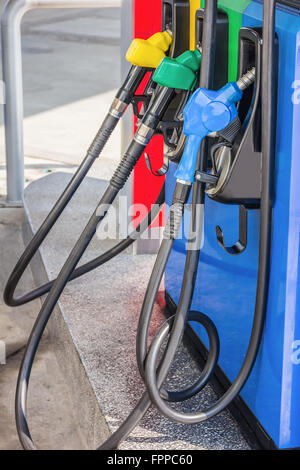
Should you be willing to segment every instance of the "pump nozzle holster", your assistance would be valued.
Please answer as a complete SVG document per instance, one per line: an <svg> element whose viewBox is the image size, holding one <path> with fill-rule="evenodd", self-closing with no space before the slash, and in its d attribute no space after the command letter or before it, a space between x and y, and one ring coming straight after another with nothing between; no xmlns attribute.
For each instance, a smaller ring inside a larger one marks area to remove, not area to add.
<svg viewBox="0 0 300 470"><path fill-rule="evenodd" d="M131 44L126 54L126 58L132 65L147 68L151 68L156 69L160 63L165 57L166 53L169 49L172 42L172 38L170 34L166 31L154 34L146 40L142 39L134 39Z"/></svg>
<svg viewBox="0 0 300 470"><path fill-rule="evenodd" d="M235 104L241 100L242 96L242 92L236 82L231 82L218 91L209 90L200 88L195 91L189 100L183 112L184 116L184 125L183 132L188 137L184 152L175 175L177 179L192 184L195 180L195 175L198 153L201 142L204 138L213 132L217 132L224 129L237 117L238 113Z"/></svg>

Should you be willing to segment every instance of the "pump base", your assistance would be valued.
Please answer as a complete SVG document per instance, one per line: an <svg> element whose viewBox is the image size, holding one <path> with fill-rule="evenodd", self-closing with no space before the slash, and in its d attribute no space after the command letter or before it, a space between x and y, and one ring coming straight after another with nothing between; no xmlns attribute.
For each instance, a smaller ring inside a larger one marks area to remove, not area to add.
<svg viewBox="0 0 300 470"><path fill-rule="evenodd" d="M242 398L239 396L231 404L228 409L239 424L244 438L246 439L253 450L279 450L274 442L264 429L260 423ZM204 363L207 356L207 349L199 337L190 325L188 325L184 339L185 344L188 348L191 354L198 356L200 363ZM220 395L228 389L231 383L226 375L218 365L216 371L211 382L210 382L217 394ZM166 305L165 314L168 317L175 314L177 306L167 291L165 294Z"/></svg>

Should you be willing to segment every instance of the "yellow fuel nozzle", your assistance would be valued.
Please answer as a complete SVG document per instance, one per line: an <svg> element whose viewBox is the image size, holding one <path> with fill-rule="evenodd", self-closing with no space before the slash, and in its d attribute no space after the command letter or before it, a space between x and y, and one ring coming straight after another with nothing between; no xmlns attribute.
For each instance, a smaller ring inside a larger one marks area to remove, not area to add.
<svg viewBox="0 0 300 470"><path fill-rule="evenodd" d="M172 36L166 31L154 34L146 40L142 39L134 39L131 44L126 54L126 59L133 65L141 67L150 68L157 68L161 61L166 55L165 53L168 51L172 42Z"/></svg>

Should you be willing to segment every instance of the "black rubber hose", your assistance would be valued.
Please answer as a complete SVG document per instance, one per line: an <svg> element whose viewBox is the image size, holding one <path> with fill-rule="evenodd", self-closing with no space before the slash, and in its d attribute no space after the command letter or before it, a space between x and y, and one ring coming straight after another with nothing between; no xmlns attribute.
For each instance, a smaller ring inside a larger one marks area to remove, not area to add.
<svg viewBox="0 0 300 470"><path fill-rule="evenodd" d="M152 403L147 392L145 392L134 409L127 418L121 425L97 450L113 450L117 449L121 442L125 440L145 415ZM219 338L217 330L211 319L202 313L193 311L189 313L188 321L195 321L202 325L206 330L209 340L209 351L206 363L198 382L202 382L203 388L210 379L213 373L218 360L219 348ZM157 334L164 340L170 331L175 317L170 317L160 328ZM165 380L166 376L162 375L160 379L161 384ZM183 392L177 392L178 395Z"/></svg>
<svg viewBox="0 0 300 470"><path fill-rule="evenodd" d="M180 297L174 322L171 335L165 352L163 361L164 369L160 377L154 379L153 387L158 386L159 390L162 384L161 381L167 375L183 336L192 299L198 266L202 233L202 229L201 225L202 221L201 212L198 208L204 207L205 195L205 185L196 180L193 187L191 226L191 233L194 238L190 247L187 251L187 255L183 280ZM200 76L200 86L203 88L210 88L213 76L214 54L214 48L216 29L217 0L207 0L205 6L205 12L203 28L202 51L202 60ZM201 171L205 171L208 148L206 139L204 139L201 145L197 164L197 168ZM147 382L147 368L145 379ZM147 391L148 385L146 381Z"/></svg>
<svg viewBox="0 0 300 470"><path fill-rule="evenodd" d="M207 385L215 371L218 361L220 349L220 344L218 332L215 325L209 317L200 312L194 311L190 311L188 315L187 321L190 322L192 321L201 324L205 329L208 335L209 343L209 350L206 362L204 367L197 382L186 390L174 392L167 392L160 389L160 396L165 400L171 402L181 402L191 398L197 394ZM155 344L159 344L158 348L160 349L168 335L171 333L173 325L175 319L175 315L173 315L160 327L155 337ZM147 368L148 356L147 354L145 368ZM146 386L147 388L147 380L145 380Z"/></svg>
<svg viewBox="0 0 300 470"><path fill-rule="evenodd" d="M15 291L21 278L33 257L36 253L59 217L64 210L79 187L96 159L98 158L126 108L123 106L123 110L115 115L108 113L87 152L86 156L57 202L44 221L41 226L28 245L13 270L8 280L4 290L4 300L6 304L13 307L23 305L40 296L49 291L52 284L48 283L38 288L19 297L15 297ZM132 66L122 86L117 93L116 98L126 105L129 104L133 96L146 73L147 69ZM74 279L94 268L92 264L80 268L72 279ZM96 258L95 263L96 267L98 266Z"/></svg>
<svg viewBox="0 0 300 470"><path fill-rule="evenodd" d="M206 0L203 35L203 42L201 73L201 87L205 88L209 88L212 81L213 69L213 52L215 36L215 29L217 2L216 0ZM116 449L119 445L130 433L144 416L148 409L151 403L148 393L144 393L134 410L130 414L117 431L113 433L107 441L98 448L98 450L111 450ZM196 237L196 243L199 242L199 236L196 235L200 233L198 225L199 221L199 206L204 205L205 193L205 185L197 181L194 185L193 192L192 217L192 230ZM190 282L194 282L198 266L199 254L199 250L193 249L188 255L185 271L185 278L190 280ZM177 351L178 343L175 348L169 343L165 354L169 351L172 360L167 364L165 355L162 365L165 367L160 369L159 378L155 377L155 384L157 380L159 389L168 374L169 368ZM171 243L166 244L164 239L155 264L164 263L165 266L171 250ZM199 154L198 165L198 169L204 171L206 167L207 143L203 141ZM189 310L190 302L192 297L193 289L187 282L183 287L181 292L185 291L189 298L188 307L185 312ZM154 290L158 282L153 277L152 281ZM144 343L141 339L141 348L144 348ZM142 374L144 368L139 364ZM184 332L185 324L180 331ZM152 287L149 282L149 292ZM160 276L160 272L157 268L158 276ZM194 274L191 273L194 269Z"/></svg>
<svg viewBox="0 0 300 470"><path fill-rule="evenodd" d="M166 264L173 245L174 239L180 226L184 205L188 198L189 192L189 187L185 187L178 182L173 200L174 206L172 206L176 214L170 208L170 214L166 226L164 237L149 281L145 298L142 308L137 335L137 354L139 369L143 378L144 374L143 365L146 354L147 333L149 329L149 325L155 299L159 286L161 278L165 270ZM127 438L128 436L141 420L151 405L151 401L147 392L145 392L134 409L121 425L97 450L112 450L117 449L121 442ZM210 378L214 370L218 360L219 352L219 340L217 331L212 322L208 318L205 322L203 314L197 313L197 320L204 325L207 330L210 341L210 348L206 365L195 387L198 391L201 383L202 389ZM181 401L187 398L189 392L191 397L196 393L191 393L189 389L182 392L176 392L177 396L169 394L173 401ZM158 371L160 384L162 384L167 375L167 371L161 370L164 361L164 357ZM168 394L171 392L164 392Z"/></svg>
<svg viewBox="0 0 300 470"><path fill-rule="evenodd" d="M162 188L155 202L150 211L147 215L134 231L130 233L126 239L122 240L113 247L104 253L74 270L70 277L69 282L76 279L89 272L99 267L112 259L122 252L132 244L143 234L156 218L160 211L165 200L165 185L163 184ZM52 280L40 286L25 294L17 299L13 298L15 302L18 301L18 306L23 305L48 293L51 289L55 280ZM10 294L12 297L19 281L16 279L15 285L10 287L12 290Z"/></svg>
<svg viewBox="0 0 300 470"><path fill-rule="evenodd" d="M150 126L146 128L149 140L144 138L144 128L142 133L137 132L127 151L111 179L109 185L97 207L70 254L53 285L41 309L31 332L21 365L18 377L15 401L15 409L17 429L20 441L24 449L29 450L34 450L35 448L28 426L26 416L27 392L32 367L38 346L50 317L59 298L82 256L96 232L98 226L108 212L110 206L113 202L119 192L125 184L137 162L143 153L150 139L152 134L163 116L174 94L174 90L160 87L157 92L157 96L153 104L143 118L142 124L145 122L153 125L152 132ZM144 143L138 142L139 139Z"/></svg>
<svg viewBox="0 0 300 470"><path fill-rule="evenodd" d="M17 286L25 270L61 214L70 201L90 169L97 157L98 157L119 119L112 116L108 115L96 136L85 158L59 199L42 224L28 245L18 261L9 278L5 287L4 294L4 300L7 305L12 306L19 306L24 304L36 297L29 293L17 298L14 295Z"/></svg>
<svg viewBox="0 0 300 470"><path fill-rule="evenodd" d="M94 212L74 247L53 285L43 305L37 318L28 341L19 373L17 385L15 407L17 428L20 440L24 448L28 450L35 448L28 426L26 418L26 412L27 390L32 366L39 343L53 310L71 275L96 232L99 223L103 220L115 198L126 182L136 163L145 149L146 146L133 141L114 174L107 189L104 194L98 206Z"/></svg>
<svg viewBox="0 0 300 470"><path fill-rule="evenodd" d="M263 150L261 208L259 259L255 312L249 345L245 358L237 378L222 397L212 406L206 410L195 413L184 414L170 408L160 395L160 383L156 383L156 363L162 339L158 335L151 344L146 360L145 373L145 379L148 392L152 401L163 415L169 419L180 423L191 424L202 422L216 415L226 408L239 394L246 382L253 368L262 338L268 295L270 264L272 216L272 177L275 142L275 127L276 119L274 115L275 91L274 79L275 73L275 0L264 1L263 40L263 67L262 114L264 125L262 137L262 146ZM172 364L172 349L178 347L188 316L186 312L182 307L180 299L165 358L167 363ZM183 286L185 290L188 286L187 277Z"/></svg>
<svg viewBox="0 0 300 470"><path fill-rule="evenodd" d="M163 377L166 377L173 361L177 350L181 342L185 330L192 299L199 260L199 251L196 246L200 246L200 239L202 235L202 230L200 230L198 225L201 214L199 214L199 206L197 207L196 200L201 202L201 192L198 184L194 183L197 190L193 192L192 215L192 232L195 237L194 243L195 243L194 249L188 249L187 254L184 276L178 305L169 341L164 354L164 366L163 373L157 377L156 371L153 381L152 367L153 361L153 356L155 353L155 365L157 361L157 343L160 342L160 335L156 336L150 345L145 364L145 384L151 400L159 410L164 409L164 413L168 413L168 417L175 416L171 413L178 413L174 409L170 408L165 401L160 395L160 390L162 383ZM159 401L157 398L157 389L159 396Z"/></svg>
<svg viewBox="0 0 300 470"><path fill-rule="evenodd" d="M142 419L151 405L148 393L145 392L135 407L121 425L97 450L112 450L117 449L121 442L127 438L128 436ZM147 292L156 292L152 298L154 303L159 284L156 279L160 278L160 273L164 271L168 257L168 255L171 251L173 244L173 240L164 239L161 246L155 262L153 273L157 273L156 277L152 274L148 285ZM138 336L141 326L139 323L138 330Z"/></svg>
<svg viewBox="0 0 300 470"><path fill-rule="evenodd" d="M139 319L136 342L136 349L137 361L141 377L145 381L145 363L147 356L147 344L149 328L156 296L160 285L173 244L181 225L182 215L190 193L191 186L179 183L177 183L174 194L169 216L164 235L164 239L160 249L161 254L154 266L145 296ZM217 364L219 351L218 347L215 347L211 350L218 354L209 358L207 364L209 370L208 374L204 373L195 384L184 390L179 392L169 392L163 389L159 391L164 400L175 402L186 400L197 394L208 382Z"/></svg>

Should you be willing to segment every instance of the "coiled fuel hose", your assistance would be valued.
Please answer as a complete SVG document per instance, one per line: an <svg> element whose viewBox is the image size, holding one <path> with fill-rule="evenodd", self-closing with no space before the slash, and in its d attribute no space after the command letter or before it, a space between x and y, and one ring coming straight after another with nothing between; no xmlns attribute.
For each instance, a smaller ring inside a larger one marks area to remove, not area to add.
<svg viewBox="0 0 300 470"><path fill-rule="evenodd" d="M134 100L136 91L147 73L155 70L164 58L172 42L172 34L166 31L153 34L148 40L138 39L133 40L126 54L126 59L133 65L123 83L119 89L105 119L88 150L86 156L57 202L21 256L6 284L4 292L4 302L10 306L20 306L49 292L55 281L49 282L19 297L15 297L15 292L20 280L33 257L81 184L94 162L98 158L116 126L129 104L138 105ZM106 253L75 270L71 275L70 280L74 279L98 267L122 251L131 243L131 235ZM155 215L152 211L138 229L145 227L145 221ZM163 201L160 194L157 203ZM151 83L152 73L147 83Z"/></svg>
<svg viewBox="0 0 300 470"><path fill-rule="evenodd" d="M109 111L87 152L86 156L57 202L44 221L26 248L24 252L18 261L7 282L4 292L4 300L7 305L12 306L18 306L23 305L49 292L53 285L53 281L43 285L19 297L15 297L15 292L19 282L30 262L37 251L81 184L95 161L100 155L104 147L127 107L130 103L136 91L147 71L144 67L132 66L124 83L117 93ZM127 241L122 241L118 246L113 248L111 252L106 253L92 261L76 269L69 280L74 279L96 268L127 247L132 238L130 236ZM161 197L158 202L163 200Z"/></svg>
<svg viewBox="0 0 300 470"><path fill-rule="evenodd" d="M246 382L254 366L262 336L267 305L270 263L272 215L272 173L274 153L275 127L274 111L275 93L274 79L275 47L275 1L264 1L263 48L262 118L264 123L262 137L262 185L260 215L260 233L259 262L255 310L253 324L247 352L239 373L237 377L227 391L214 405L203 411L184 414L170 407L161 390L162 382L157 374L156 366L162 344L167 335L171 334L164 354L163 363L166 375L174 359L175 353L182 339L186 325L189 320L189 312L193 294L200 250L188 250L181 293L176 313L172 321L173 325L164 325L158 332L151 344L149 350L139 361L144 371L145 384L152 403L165 417L178 423L193 424L202 422L214 416L224 410L239 394ZM203 189L199 189L197 183L194 187L194 196L192 216L192 233L201 236L201 230L197 231L199 214L196 203L203 203ZM155 278L149 281L155 286ZM205 60L205 50L201 61ZM201 167L201 150L200 152L200 171ZM169 250L162 245L162 249ZM164 252L159 256L164 257Z"/></svg>
<svg viewBox="0 0 300 470"><path fill-rule="evenodd" d="M217 356L218 338L214 325L210 323L207 329L207 317L198 312L189 312L194 290L200 251L201 223L199 215L199 205L204 206L204 185L196 182L193 189L191 226L191 234L196 237L192 249L188 249L182 288L176 314L161 327L147 350L147 334L155 298L172 246L172 237L176 236L176 230L182 217L182 207L188 196L188 190L183 188L181 182L177 182L174 195L174 200L167 226L167 237L163 241L150 280L142 309L137 336L137 354L140 373L144 379L147 391L124 423L100 448L104 450L115 449L134 427L146 412L152 402L162 414L169 419L179 423L189 424L202 422L221 412L236 398L245 384L253 368L261 341L267 304L270 261L272 214L272 164L274 153L275 120L274 115L274 48L275 2L264 1L263 35L264 39L263 54L264 72L263 93L263 118L264 126L262 142L263 150L262 188L261 199L260 246L255 312L251 335L247 353L237 378L223 396L212 406L206 410L193 413L184 414L170 407L167 402L191 396L201 390L214 370L215 365L214 361ZM195 319L202 323L207 330L210 342L209 356L201 376L196 384L180 394L166 392L162 387L183 336L187 322ZM201 86L209 86L211 80L212 60L210 53L215 32L207 26L215 24L217 1L206 2L206 21L204 28ZM205 171L205 157L207 153L206 142L202 141L198 161L198 171ZM158 358L164 339L170 335L161 363L157 369ZM212 353L213 349L216 353L215 358Z"/></svg>
<svg viewBox="0 0 300 470"><path fill-rule="evenodd" d="M272 175L271 173L274 148L274 122L273 117L274 81L274 27L275 1L264 1L263 48L264 74L262 95L263 99L262 108L264 126L262 139L263 157L259 266L255 312L251 336L247 354L237 378L223 396L208 410L185 415L167 406L167 401L181 401L194 395L200 391L212 375L218 359L219 343L217 331L211 320L202 313L190 311L198 265L202 232L199 214L199 205L204 206L204 183L194 182L192 200L191 232L195 238L195 245L187 251L185 270L176 315L164 322L147 351L147 337L151 315L156 293L181 222L184 206L190 194L191 186L183 182L177 181L172 205L166 226L165 233L150 280L142 309L137 338L137 353L139 369L146 385L146 391L132 412L120 427L99 449L115 449L128 435L144 415L152 402L167 417L177 422L194 423L203 421L222 411L239 393L246 381L253 367L261 339L267 302L270 255L272 203L271 194ZM112 178L106 191L99 204L54 283L44 303L32 330L19 373L16 396L16 420L19 437L24 449L35 449L26 418L27 391L32 366L41 337L53 310L63 290L95 232L97 226L104 218L108 207L124 184L145 148L157 122L157 116L162 114L172 95L172 90L161 88L148 121L144 122ZM168 392L162 388L189 320L198 321L206 328L210 343L208 360L197 382L186 390L179 392ZM211 85L217 4L217 0L207 0L205 6L205 15L203 35L203 53L201 73L201 87L207 88ZM207 142L203 140L200 149L197 165L198 171L206 171ZM158 353L164 339L168 334L169 340L157 369Z"/></svg>
<svg viewBox="0 0 300 470"><path fill-rule="evenodd" d="M26 412L27 390L32 366L37 349L44 330L56 304L65 286L69 280L77 265L95 233L99 223L104 219L109 207L125 184L135 166L152 137L157 126L175 94L175 90L163 87L158 87L155 99L145 115L134 138L112 177L106 190L98 206L95 210L57 278L53 283L50 291L43 305L31 332L20 369L18 378L16 396L16 420L19 437L22 444L25 449L34 449L35 447L31 438L26 418Z"/></svg>

